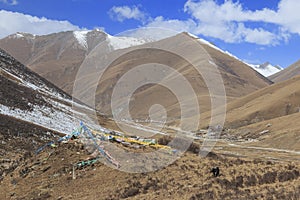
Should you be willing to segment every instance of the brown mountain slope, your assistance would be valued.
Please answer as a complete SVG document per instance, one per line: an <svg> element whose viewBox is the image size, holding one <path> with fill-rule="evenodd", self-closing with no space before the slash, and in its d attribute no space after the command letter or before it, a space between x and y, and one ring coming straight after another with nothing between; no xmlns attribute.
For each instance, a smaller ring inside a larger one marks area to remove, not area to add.
<svg viewBox="0 0 300 200"><path fill-rule="evenodd" d="M233 158L228 156L228 152L224 151L219 154L211 152L204 158L194 153L199 150L198 141L194 143L184 155L173 163L155 172L143 173L126 173L109 167L99 162L77 169L73 168L74 164L88 159L91 155L83 147L81 139L73 139L65 143L60 143L44 149L40 154L34 154L36 150L44 144L55 139L54 132L50 126L55 123L67 124L67 117L72 114L67 112L63 119L55 118L70 110L71 99L60 90L29 70L4 52L0 50L0 138L0 199L145 199L207 199L211 198L218 199L299 199L300 183L299 163L288 161L273 162L264 157L264 160L256 159ZM43 127L12 116L2 110L5 107L10 107L12 112L18 110L18 115L21 115L23 110L27 116L33 111L42 111L39 121L54 113L48 120L48 125ZM215 165L220 168L221 176L214 177L210 172ZM47 113L48 106L52 112ZM141 153L146 149L140 148Z"/></svg>
<svg viewBox="0 0 300 200"><path fill-rule="evenodd" d="M300 74L300 60L290 66L279 72L268 77L271 80L275 82L279 82L287 80L291 78Z"/></svg>
<svg viewBox="0 0 300 200"><path fill-rule="evenodd" d="M280 117L292 114L299 112L300 104L299 105L300 97L300 75L289 80L272 85L259 90L252 93L246 96L237 99L232 101L227 104L226 123L228 128L236 128L245 126L259 122ZM208 120L209 112L203 114L204 119Z"/></svg>
<svg viewBox="0 0 300 200"><path fill-rule="evenodd" d="M227 114L226 119L228 126L233 128L255 123L266 120L284 116L299 112L300 103L300 77L298 76L289 80L279 83L270 86L257 91L251 94L231 102L227 106Z"/></svg>
<svg viewBox="0 0 300 200"><path fill-rule="evenodd" d="M246 139L256 139L251 144L252 146L256 146L270 148L281 149L289 151L295 151L300 152L300 146L299 144L300 140L300 132L299 121L300 113L298 112L293 114L275 118L268 120L263 121L246 126L241 127L236 130L232 130L230 133L231 136L240 137Z"/></svg>
<svg viewBox="0 0 300 200"><path fill-rule="evenodd" d="M182 49L188 49L196 42L207 51L200 55L194 55L195 63L201 63L201 66L204 71L212 71L212 63L215 63L222 77L224 84L228 101L233 99L250 93L260 88L268 86L271 82L252 69L248 66L225 53L222 52L209 45L202 43L186 34L182 33L173 37L167 38L163 40L126 49L126 55L122 49L115 51L107 56L118 57L103 74L101 79L97 87L96 98L96 105L99 110L110 115L111 113L110 102L113 89L120 78L129 71L135 67L145 63L149 63L153 62L169 66L173 68L187 79L195 91L199 102L201 111L206 111L210 109L210 95L206 84L204 80L194 67L180 58L165 51L153 50L151 46L171 46L175 43L177 48ZM134 118L143 119L148 118L148 111L152 105L159 104L164 106L171 120L176 119L180 117L180 111L178 101L175 93L157 84L150 84L145 86L138 88L133 95L130 101L130 111ZM96 71L92 71L92 66L87 73L86 71L78 83L83 83L81 97L89 102L90 93L89 89L95 87L93 81L97 75ZM164 80L175 80L179 76L166 74ZM138 76L132 77L137 82L143 82L143 77ZM99 52L94 52L89 55L91 60L97 57ZM189 94L184 97L188 102L191 98L191 95ZM148 76L157 76L154 72ZM125 82L122 87L127 90ZM99 62L98 69L102 67ZM223 85L219 85L215 87L223 87ZM119 99L121 105L122 99ZM210 81L215 82L212 78ZM126 100L127 96L123 98ZM196 108L189 108L192 110Z"/></svg>
<svg viewBox="0 0 300 200"><path fill-rule="evenodd" d="M81 40L75 37L75 32L65 32L43 36L35 36L23 34L10 36L4 39L0 40L0 46L9 52L15 57L19 59L30 68L42 76L58 86L71 95L76 74L79 68L86 56L90 52L101 42L101 47L100 52L112 52L107 56L115 56L119 58L109 67L105 72L98 86L96 94L96 108L106 114L111 115L111 95L115 85L124 74L135 67L148 62L159 63L171 67L176 70L186 78L194 90L200 105L201 113L210 109L210 95L203 77L188 63L176 55L172 55L164 51L154 51L148 50L151 45L164 46L176 45L177 48L187 52L191 43L196 42L207 51L201 55L193 55L194 61L199 63L205 60L202 69L210 71L213 63L215 63L223 79L226 92L227 101L246 95L256 90L271 85L270 81L242 62L207 43L192 37L185 33L159 41L129 48L130 53L120 57L126 51L123 49L112 51L109 41L109 36L103 32L95 30L85 33L86 40ZM176 94L164 87L154 84L150 84L139 88L135 91L130 101L130 112L133 113L133 118L146 119L150 116L148 112L152 105L157 104L163 105L166 109L170 121L180 117L180 108ZM96 85L90 81L95 80L94 76L101 67L101 63L94 69L89 67L80 81L82 87L80 93L86 99L90 98L90 89ZM191 95L185 95L185 101L192 101ZM171 75L168 80L176 80L178 76ZM188 113L192 116L194 108L189 108ZM137 81L144 81L138 79L141 77L131 77ZM120 103L127 99L124 97L119 99ZM149 76L157 76L154 74L149 74Z"/></svg>
<svg viewBox="0 0 300 200"><path fill-rule="evenodd" d="M20 33L12 35L0 40L0 47L9 53L25 65L43 77L47 79L67 92L71 94L72 90L72 86L78 69L85 57L96 45L105 40L106 34L100 31L94 30L95 31L88 32L86 36L86 43L80 44L72 31L58 33L42 36L36 36L29 34Z"/></svg>
<svg viewBox="0 0 300 200"><path fill-rule="evenodd" d="M1 116L7 116L29 123L44 127L44 129L49 129L55 132L68 134L79 122L79 120L88 120L87 115L83 112L87 112L91 109L72 100L73 98L54 85L34 72L33 72L2 50L0 48L0 112ZM81 106L82 110L78 111L79 117L74 115L75 108L71 107L75 105Z"/></svg>
<svg viewBox="0 0 300 200"><path fill-rule="evenodd" d="M218 66L220 71L222 71L222 76L224 80L226 88L226 93L230 96L234 96L238 97L243 96L252 92L256 90L267 86L271 84L272 82L261 74L254 70L244 63L218 50L207 45L202 45L208 53L213 59L216 65Z"/></svg>
<svg viewBox="0 0 300 200"><path fill-rule="evenodd" d="M225 127L223 134L225 138L244 139L254 139L258 141L250 143L248 145L256 146L280 149L285 149L295 151L299 151L300 134L299 122L298 124L300 113L300 75L293 78L276 84L275 84L252 93L248 95L232 101L227 104L227 109ZM207 126L210 114L208 112L203 114L203 127Z"/></svg>
<svg viewBox="0 0 300 200"><path fill-rule="evenodd" d="M53 112L59 110L51 104L50 99L54 102L63 102L62 101L49 94L52 93L58 95L62 98L71 99L68 95L64 94L61 90L31 71L0 49L0 142L0 182L6 174L12 172L22 160L27 159L34 150L45 143L51 141L54 137L54 135L61 134L60 132L50 125L48 127L42 126L46 124L37 121L33 122L28 121L29 117L20 116L23 112L30 116L30 113L34 113L36 108L43 108L46 116L47 108L51 108ZM44 88L43 92L37 89ZM15 111L16 115L11 114ZM19 114L19 117L15 116Z"/></svg>
<svg viewBox="0 0 300 200"><path fill-rule="evenodd" d="M86 33L86 46L81 44L74 35L74 32L64 32L42 36L35 36L28 34L16 34L0 40L0 47L2 48L33 70L65 90L70 93L77 70L87 54L97 45L107 39L107 34L101 31L94 30ZM226 54L213 48L205 43L201 43L201 44L219 67L226 75L222 78L226 79L226 86L237 84L243 87L243 90L239 90L239 92L231 87L226 88L230 97L237 97L242 96L257 89L267 86L270 82L262 76L257 73L245 64ZM103 45L103 48L109 48L108 45ZM175 39L170 38L169 42Z"/></svg>

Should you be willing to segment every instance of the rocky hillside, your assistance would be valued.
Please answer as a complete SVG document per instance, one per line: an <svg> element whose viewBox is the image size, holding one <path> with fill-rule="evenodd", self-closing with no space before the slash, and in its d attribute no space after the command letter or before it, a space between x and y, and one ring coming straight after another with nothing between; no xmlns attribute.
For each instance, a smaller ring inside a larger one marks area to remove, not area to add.
<svg viewBox="0 0 300 200"><path fill-rule="evenodd" d="M86 113L90 112L90 108L75 102L73 102L72 98L54 85L30 70L16 60L4 51L0 49L0 119L0 152L1 156L0 171L0 179L6 174L13 171L18 165L22 161L28 158L37 148L59 136L70 133L78 125L81 120L88 120ZM71 104L81 106L83 113L77 111L75 116L74 111Z"/></svg>
<svg viewBox="0 0 300 200"><path fill-rule="evenodd" d="M31 123L51 129L54 131L62 133L69 133L69 131L79 123L78 119L73 115L72 104L76 105L79 104L74 102L70 96L51 83L30 70L5 52L1 50L0 53L0 74L1 86L0 91L1 95L0 104L0 114L3 115L12 117ZM85 110L91 110L86 105ZM82 118L87 118L83 113Z"/></svg>

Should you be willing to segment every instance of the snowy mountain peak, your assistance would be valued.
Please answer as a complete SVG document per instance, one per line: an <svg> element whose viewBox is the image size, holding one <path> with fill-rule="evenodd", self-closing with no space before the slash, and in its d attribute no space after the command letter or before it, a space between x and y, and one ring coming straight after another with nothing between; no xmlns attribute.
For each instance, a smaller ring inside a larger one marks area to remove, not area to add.
<svg viewBox="0 0 300 200"><path fill-rule="evenodd" d="M26 33L18 32L9 36L8 37L8 38L21 39L33 39L37 36L32 34Z"/></svg>
<svg viewBox="0 0 300 200"><path fill-rule="evenodd" d="M74 31L73 34L74 36L77 40L80 45L86 49L88 49L87 36L87 34L91 31Z"/></svg>
<svg viewBox="0 0 300 200"><path fill-rule="evenodd" d="M147 43L145 40L132 37L119 37L108 35L106 40L113 51L114 50L128 48L134 46L135 46L141 45Z"/></svg>
<svg viewBox="0 0 300 200"><path fill-rule="evenodd" d="M261 63L260 68L266 68L273 67L279 70L283 70L283 68L277 65L273 66L271 63L267 62L266 62L262 64Z"/></svg>
<svg viewBox="0 0 300 200"><path fill-rule="evenodd" d="M279 66L274 66L270 63L269 62L265 62L265 63L259 65L249 64L248 65L261 74L266 77L270 76L282 70L283 69Z"/></svg>
<svg viewBox="0 0 300 200"><path fill-rule="evenodd" d="M139 45L144 44L149 41L147 41L142 39L132 37L120 36L113 36L106 33L99 29L95 29L93 30L89 30L73 31L73 34L76 39L81 46L86 49L88 49L89 48L88 43L88 39L91 34L96 35L100 35L100 34L104 35L105 39L108 43L108 45L112 51L113 50L122 49L130 47Z"/></svg>
<svg viewBox="0 0 300 200"><path fill-rule="evenodd" d="M19 33L16 33L15 36L17 38L24 38L24 35Z"/></svg>

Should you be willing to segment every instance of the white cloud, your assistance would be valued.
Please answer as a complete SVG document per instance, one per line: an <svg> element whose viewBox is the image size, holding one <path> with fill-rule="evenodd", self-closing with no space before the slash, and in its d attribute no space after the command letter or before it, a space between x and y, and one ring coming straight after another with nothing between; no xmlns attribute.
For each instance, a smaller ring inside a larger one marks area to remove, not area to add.
<svg viewBox="0 0 300 200"><path fill-rule="evenodd" d="M58 32L70 30L78 30L79 28L80 27L74 25L67 21L62 21L52 20L44 18L40 18L20 13L7 11L3 10L0 10L0 38L2 38L10 34L12 34L18 32L24 32L39 35L43 35Z"/></svg>
<svg viewBox="0 0 300 200"><path fill-rule="evenodd" d="M144 12L143 12L136 6L128 7L130 6L114 6L108 12L111 18L116 20L122 22L127 19L133 19L138 20L144 22L144 21L146 18L146 16Z"/></svg>
<svg viewBox="0 0 300 200"><path fill-rule="evenodd" d="M0 2L10 5L17 5L18 3L18 1L16 0L0 0Z"/></svg>
<svg viewBox="0 0 300 200"><path fill-rule="evenodd" d="M300 35L300 23L299 25L300 17L299 13L300 7L300 2L297 0L282 0L279 2L277 11L266 8L259 10L252 11L243 8L239 2L234 3L230 0L226 1L222 4L218 4L212 0L202 0L197 2L190 0L188 0L185 5L184 10L191 15L198 25L198 34L201 34L222 39L228 42L239 42L243 41L265 45L270 44L275 45L282 40L287 41L291 33L295 33ZM264 23L276 25L278 30L268 30L262 27L256 28L252 28L249 24L248 28L246 24L250 22Z"/></svg>
<svg viewBox="0 0 300 200"><path fill-rule="evenodd" d="M253 11L243 8L241 3L230 0L225 0L224 3L220 4L213 0L201 0L197 1L189 0L185 4L184 11L190 15L190 19L184 20L167 20L162 17L158 17L151 21L147 26L165 27L177 30L187 31L197 35L203 35L220 39L226 42L235 43L246 42L264 45L276 45L283 41L287 42L291 34L300 34L300 16L299 12L300 8L300 1L296 0L282 0L280 1L276 10L265 8Z"/></svg>
<svg viewBox="0 0 300 200"><path fill-rule="evenodd" d="M278 7L277 17L275 23L277 23L283 26L286 30L290 32L299 34L300 36L300 13L299 15L300 7L300 1L296 0L281 0Z"/></svg>
<svg viewBox="0 0 300 200"><path fill-rule="evenodd" d="M180 21L182 20L165 20L162 16L158 16L160 17L157 17L149 23L146 25L149 27L159 27L161 28L173 30L177 32L183 32L185 31L194 29L196 27L196 23L192 20Z"/></svg>
<svg viewBox="0 0 300 200"><path fill-rule="evenodd" d="M235 3L231 1L226 1L222 4L218 5L215 1L209 0L204 0L196 2L190 0L186 2L186 3L184 8L185 12L189 13L192 17L197 23L197 27L195 31L196 34L200 34L221 39L227 42L246 42L259 44L264 45L275 45L284 38L279 34L279 28L277 32L272 32L261 27L255 28L250 26L246 27L248 22L258 22L275 23L275 21L278 17L278 12L265 8L261 10L252 11L244 9L241 4L237 2Z"/></svg>

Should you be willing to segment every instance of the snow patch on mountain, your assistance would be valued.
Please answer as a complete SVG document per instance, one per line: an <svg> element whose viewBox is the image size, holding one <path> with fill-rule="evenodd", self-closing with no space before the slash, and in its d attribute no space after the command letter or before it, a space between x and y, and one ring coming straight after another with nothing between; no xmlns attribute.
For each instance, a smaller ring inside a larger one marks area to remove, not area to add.
<svg viewBox="0 0 300 200"><path fill-rule="evenodd" d="M144 44L148 41L145 40L132 37L120 36L112 36L106 33L104 33L108 36L106 36L106 40L109 46L112 51L115 50L127 48ZM77 40L80 45L86 49L88 49L88 45L87 38L88 33L93 32L90 30L85 30L83 31L74 31L73 34L74 36ZM94 31L102 32L102 31L97 29Z"/></svg>
<svg viewBox="0 0 300 200"><path fill-rule="evenodd" d="M80 45L86 49L88 49L87 36L87 34L91 31L74 31L73 34L74 36L77 40Z"/></svg>
<svg viewBox="0 0 300 200"><path fill-rule="evenodd" d="M266 77L270 76L276 73L281 71L282 69L282 68L278 66L274 66L268 62L265 63L260 65L249 64L247 63L248 65L261 74Z"/></svg>
<svg viewBox="0 0 300 200"><path fill-rule="evenodd" d="M6 115L31 123L39 125L44 127L58 132L67 134L71 132L73 128L78 126L79 125L74 122L76 122L71 112L67 114L66 110L60 111L46 107L42 108L38 106L34 106L33 110L29 112L28 111L24 111L20 109L15 108L13 109L6 106L0 104L0 113Z"/></svg>
<svg viewBox="0 0 300 200"><path fill-rule="evenodd" d="M136 46L141 45L146 43L146 41L144 40L132 37L119 37L108 35L107 37L107 41L109 45L112 49L113 50L128 48L134 46Z"/></svg>
<svg viewBox="0 0 300 200"><path fill-rule="evenodd" d="M63 103L49 99L44 99L51 104L51 107L35 105L31 105L33 109L31 111L18 109L19 108L11 108L4 105L0 104L0 114L6 115L24 121L35 124L60 133L69 134L74 128L79 126L79 122L82 121L89 124L91 120L89 118L86 114L78 112L73 110L71 106L68 106ZM78 105L85 108L87 108L82 105Z"/></svg>
<svg viewBox="0 0 300 200"><path fill-rule="evenodd" d="M16 33L15 36L17 38L24 38L24 35L20 34L21 33Z"/></svg>
<svg viewBox="0 0 300 200"><path fill-rule="evenodd" d="M24 110L14 107L9 107L3 104L0 104L0 114L9 116L24 121L38 125L58 132L67 134L71 132L74 128L78 126L80 121L82 121L90 126L94 126L91 120L85 112L89 113L94 110L85 105L80 104L74 101L68 97L65 97L53 88L49 87L41 80L33 76L29 78L30 75L18 71L18 68L11 68L3 64L0 69L0 75L5 77L10 80L16 83L31 89L33 91L35 91L48 103L39 105L38 104L34 105L28 102L28 104L32 109L28 110ZM0 51L0 56L7 59L7 63L9 63L13 66L15 64L13 60L8 60L11 58ZM78 112L77 109L82 110L82 112Z"/></svg>
<svg viewBox="0 0 300 200"><path fill-rule="evenodd" d="M35 39L36 35L31 34L27 33L18 32L14 34L8 36L8 38L19 39L25 39L30 40Z"/></svg>

